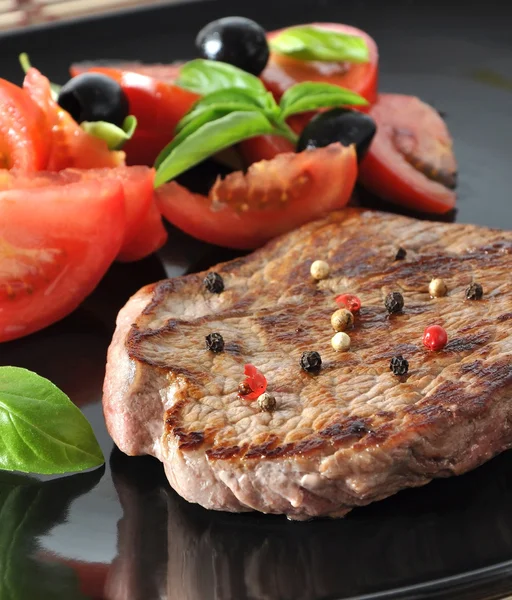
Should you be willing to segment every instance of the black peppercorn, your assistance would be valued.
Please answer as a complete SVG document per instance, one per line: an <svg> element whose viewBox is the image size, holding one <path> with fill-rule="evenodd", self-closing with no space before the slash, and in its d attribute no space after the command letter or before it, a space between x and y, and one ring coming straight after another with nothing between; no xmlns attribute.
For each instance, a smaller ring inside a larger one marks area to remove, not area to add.
<svg viewBox="0 0 512 600"><path fill-rule="evenodd" d="M395 257L395 261L401 260L405 259L405 258L407 254L406 250L402 247L399 247L396 253Z"/></svg>
<svg viewBox="0 0 512 600"><path fill-rule="evenodd" d="M209 333L205 338L206 344L206 348L211 351L215 353L221 353L224 349L224 340L221 334L217 333Z"/></svg>
<svg viewBox="0 0 512 600"><path fill-rule="evenodd" d="M390 369L394 375L401 376L408 374L409 363L403 356L399 355L392 358L390 362Z"/></svg>
<svg viewBox="0 0 512 600"><path fill-rule="evenodd" d="M472 283L467 289L465 293L466 299L471 300L481 300L483 296L483 288L481 284L477 283Z"/></svg>
<svg viewBox="0 0 512 600"><path fill-rule="evenodd" d="M300 365L303 370L309 373L317 373L321 370L322 361L321 357L319 353L315 351L311 351L309 352L304 352L301 357L300 361Z"/></svg>
<svg viewBox="0 0 512 600"><path fill-rule="evenodd" d="M222 277L218 273L214 272L209 272L206 276L203 281L205 287L208 291L212 293L219 294L224 291L224 282Z"/></svg>
<svg viewBox="0 0 512 600"><path fill-rule="evenodd" d="M238 387L238 395L242 397L247 396L247 395L252 393L253 391L250 386L246 383L245 382L241 382Z"/></svg>
<svg viewBox="0 0 512 600"><path fill-rule="evenodd" d="M391 292L386 296L385 301L385 306L387 310L390 314L400 313L403 309L404 305L404 299L401 293L397 292Z"/></svg>

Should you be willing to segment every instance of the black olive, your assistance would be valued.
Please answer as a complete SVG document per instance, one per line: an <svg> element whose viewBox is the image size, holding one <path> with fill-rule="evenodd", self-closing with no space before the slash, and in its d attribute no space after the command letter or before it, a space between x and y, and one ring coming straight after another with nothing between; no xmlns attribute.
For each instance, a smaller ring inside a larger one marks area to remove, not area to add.
<svg viewBox="0 0 512 600"><path fill-rule="evenodd" d="M71 79L61 88L58 98L58 104L65 110L79 123L86 121L105 121L120 126L129 113L129 106L127 98L119 83L107 76L99 73L83 73Z"/></svg>
<svg viewBox="0 0 512 600"><path fill-rule="evenodd" d="M358 159L361 160L366 153L372 141L377 129L375 121L368 115L352 110L341 108L335 108L315 116L304 129L297 144L297 151L301 152L306 149L324 147L339 141L344 147L355 143Z"/></svg>
<svg viewBox="0 0 512 600"><path fill-rule="evenodd" d="M213 21L200 30L196 38L196 45L202 58L228 63L259 77L267 64L269 56L269 50L265 30L257 23L247 18L241 17L227 17Z"/></svg>

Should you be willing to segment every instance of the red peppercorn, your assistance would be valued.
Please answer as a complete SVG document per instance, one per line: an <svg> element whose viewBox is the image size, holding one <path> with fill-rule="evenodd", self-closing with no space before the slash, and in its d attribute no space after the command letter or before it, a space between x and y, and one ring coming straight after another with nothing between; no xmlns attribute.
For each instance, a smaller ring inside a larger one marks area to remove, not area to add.
<svg viewBox="0 0 512 600"><path fill-rule="evenodd" d="M241 386L244 386L245 389L249 388L251 391L248 393L243 395L239 393L239 396L247 400L255 400L267 390L267 381L264 375L252 364L246 364L244 370L246 377Z"/></svg>
<svg viewBox="0 0 512 600"><path fill-rule="evenodd" d="M361 307L361 303L360 299L356 296L351 294L342 294L335 297L335 302L341 307L346 308L353 313L359 311Z"/></svg>
<svg viewBox="0 0 512 600"><path fill-rule="evenodd" d="M446 346L448 339L447 333L444 328L438 325L431 325L425 329L423 337L423 343L429 350L433 351L437 351L441 350Z"/></svg>

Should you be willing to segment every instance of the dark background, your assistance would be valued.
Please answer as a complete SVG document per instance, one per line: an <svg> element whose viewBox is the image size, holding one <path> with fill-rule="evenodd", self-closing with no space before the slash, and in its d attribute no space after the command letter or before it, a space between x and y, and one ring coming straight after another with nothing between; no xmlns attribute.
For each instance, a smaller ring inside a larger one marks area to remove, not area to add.
<svg viewBox="0 0 512 600"><path fill-rule="evenodd" d="M401 493L385 501L353 512L345 520L292 523L281 517L217 514L186 503L168 487L159 464L150 458L129 459L114 450L104 426L100 405L105 356L118 309L137 288L154 280L212 264L230 253L195 242L173 230L167 247L158 255L134 265L115 265L92 297L73 315L43 332L0 346L0 364L22 365L52 379L81 407L94 426L109 462L104 471L44 482L0 473L0 598L78 598L204 600L312 600L344 598L500 598L512 589L512 455L504 454L471 474ZM0 76L22 82L16 56L23 50L29 53L33 64L61 84L72 61L112 58L165 62L194 56L193 40L199 28L212 19L237 13L252 17L270 29L294 23L325 20L345 22L366 29L380 45L382 90L417 95L446 114L461 169L457 221L510 228L512 224L510 184L512 121L512 39L507 2L415 2L403 0L342 2L335 0L281 2L262 0L252 3L219 0L143 9L113 16L0 35Z"/></svg>

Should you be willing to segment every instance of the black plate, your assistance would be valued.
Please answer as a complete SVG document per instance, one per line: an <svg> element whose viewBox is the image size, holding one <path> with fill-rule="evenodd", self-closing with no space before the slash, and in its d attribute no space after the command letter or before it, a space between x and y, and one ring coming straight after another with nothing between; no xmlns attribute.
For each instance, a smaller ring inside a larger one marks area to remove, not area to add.
<svg viewBox="0 0 512 600"><path fill-rule="evenodd" d="M117 311L135 289L156 279L203 267L230 256L229 252L196 242L175 231L162 253L138 264L114 266L93 296L72 316L40 333L0 347L0 363L28 367L52 379L80 405L94 426L109 462L103 471L43 482L0 475L0 598L44 599L103 598L114 600L308 600L354 598L502 598L512 589L512 453L504 454L470 474L401 493L385 501L353 512L345 520L293 523L277 516L215 514L185 502L167 486L160 464L149 458L127 458L114 448L106 432L100 404L105 355ZM507 2L415 2L404 0L341 2L337 0L258 1L242 8L240 0L222 0L144 9L0 36L0 76L21 81L15 58L20 51L29 51L33 62L54 80L63 82L70 61L108 57L162 62L193 56L193 39L198 27L219 16L243 12L269 28L315 20L345 21L368 30L378 42L381 54L382 90L419 95L442 111L454 136L460 165L459 221L511 228L512 222L509 175L511 167L509 145L512 135L512 47Z"/></svg>

